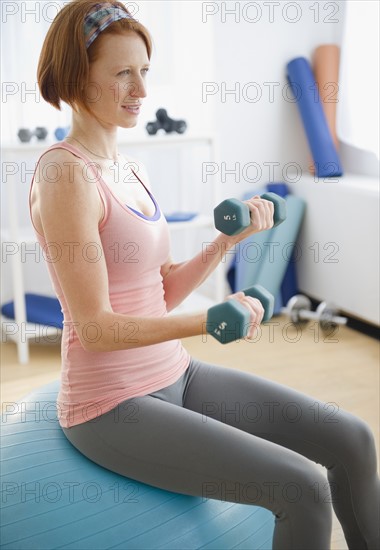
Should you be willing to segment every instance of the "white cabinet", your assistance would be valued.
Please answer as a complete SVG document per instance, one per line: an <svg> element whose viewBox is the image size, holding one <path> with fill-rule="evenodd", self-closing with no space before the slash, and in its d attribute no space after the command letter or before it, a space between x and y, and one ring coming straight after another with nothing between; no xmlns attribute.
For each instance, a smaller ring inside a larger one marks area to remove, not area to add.
<svg viewBox="0 0 380 550"><path fill-rule="evenodd" d="M306 202L306 211L299 243L299 253L297 267L297 272L300 291L319 301L326 300L333 303L345 314L376 326L380 326L380 316L379 307L380 301L379 282L380 278L379 207L379 178L346 173L342 177L314 179L311 175L305 174L300 178L298 174L289 175L288 185L293 195L303 198Z"/></svg>
<svg viewBox="0 0 380 550"><path fill-rule="evenodd" d="M28 340L39 334L44 337L57 335L57 328L44 326L40 334L38 325L26 323L25 288L25 266L22 257L22 249L29 244L37 243L29 216L28 199L32 174L30 168L35 165L43 151L53 143L47 142L38 143L6 145L2 147L6 178L3 177L2 195L3 207L7 218L5 227L1 229L2 266L3 274L5 269L12 280L12 292L15 308L15 321L2 316L2 342L12 340L17 343L19 363L29 363L29 351ZM184 186L187 168L185 154L194 146L204 146L208 148L207 161L215 163L219 161L214 136L168 135L156 136L143 136L139 139L124 140L119 143L119 150L127 152L132 149L149 156L149 152L153 150L177 151L179 155L179 176L176 184L177 194L175 211L188 211ZM214 179L211 184L208 202L202 205L209 214L201 213L190 221L169 223L172 238L180 238L182 247L188 258L192 257L188 242L191 234L197 230L210 231L210 241L215 235L212 209L220 202L218 184ZM226 292L225 274L226 264L222 262L210 277L211 283L210 291L202 294L202 285L179 306L169 314L177 314L201 311L223 300ZM53 295L51 286L49 291L28 291L48 295ZM202 181L193 181L194 189L198 185L202 185ZM2 297L2 303L11 301ZM163 205L163 209L166 214L170 214ZM153 184L153 194L157 194Z"/></svg>

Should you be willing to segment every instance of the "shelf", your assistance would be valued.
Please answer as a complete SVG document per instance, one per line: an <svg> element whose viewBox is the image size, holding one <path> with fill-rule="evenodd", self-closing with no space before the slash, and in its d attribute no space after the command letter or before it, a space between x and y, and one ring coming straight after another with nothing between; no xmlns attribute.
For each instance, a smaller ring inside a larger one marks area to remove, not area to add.
<svg viewBox="0 0 380 550"><path fill-rule="evenodd" d="M178 145L204 142L209 144L213 142L214 137L210 135L164 134L152 136L148 135L144 136L140 136L135 138L123 138L117 141L118 145L122 147L125 146L155 146ZM57 140L47 140L39 142L37 141L27 143L15 142L2 143L2 148L3 152L35 152L42 151L60 142Z"/></svg>
<svg viewBox="0 0 380 550"><path fill-rule="evenodd" d="M332 189L336 189L339 190L344 189L356 191L372 193L375 197L378 195L379 187L379 178L373 176L354 174L344 174L343 176L323 177L314 176L308 173L304 173L300 178L298 174L290 172L287 177L287 185L296 188L301 188L305 185L310 186L316 186L324 191Z"/></svg>

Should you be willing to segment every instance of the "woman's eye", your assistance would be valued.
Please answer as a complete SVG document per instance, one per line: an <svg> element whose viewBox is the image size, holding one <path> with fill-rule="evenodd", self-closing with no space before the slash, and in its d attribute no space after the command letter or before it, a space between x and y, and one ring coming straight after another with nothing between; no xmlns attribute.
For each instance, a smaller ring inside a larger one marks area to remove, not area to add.
<svg viewBox="0 0 380 550"><path fill-rule="evenodd" d="M125 70L120 72L118 75L119 76L130 74L130 70L128 69ZM149 70L149 68L143 68L142 71L143 72L146 74Z"/></svg>

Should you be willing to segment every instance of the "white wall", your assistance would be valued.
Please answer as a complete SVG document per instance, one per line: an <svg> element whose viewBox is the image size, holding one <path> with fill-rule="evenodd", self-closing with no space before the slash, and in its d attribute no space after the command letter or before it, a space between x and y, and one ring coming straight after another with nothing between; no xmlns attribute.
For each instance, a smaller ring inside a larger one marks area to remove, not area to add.
<svg viewBox="0 0 380 550"><path fill-rule="evenodd" d="M241 17L238 23L232 14L223 21L221 12L214 16L215 32L216 80L231 90L237 82L241 88L248 83L256 83L260 99L255 104L245 100L242 93L236 100L232 95L227 95L224 103L220 94L210 98L208 102L216 108L216 125L221 143L221 156L229 168L240 162L240 183L234 175L227 176L222 186L226 195L238 195L268 181L284 181L283 170L287 163L296 162L306 171L309 155L306 138L296 104L283 98L287 90L286 65L291 59L301 56L311 59L314 48L322 43L339 43L341 34L343 13L342 2L335 2L338 11L332 16L331 8L327 11L327 2L319 2L319 17L315 10L315 2L283 2L274 9L271 23L269 7L260 2L262 13L257 22L251 23ZM248 171L248 179L255 180L256 173L262 175L258 182L244 180L244 165L251 162L257 162L260 169ZM274 169L274 176L270 173L268 163L280 163ZM255 98L255 88L247 89L248 97ZM251 9L246 18L255 19L255 10ZM264 83L272 83L273 97L269 95L269 85ZM294 24L288 21L299 18Z"/></svg>

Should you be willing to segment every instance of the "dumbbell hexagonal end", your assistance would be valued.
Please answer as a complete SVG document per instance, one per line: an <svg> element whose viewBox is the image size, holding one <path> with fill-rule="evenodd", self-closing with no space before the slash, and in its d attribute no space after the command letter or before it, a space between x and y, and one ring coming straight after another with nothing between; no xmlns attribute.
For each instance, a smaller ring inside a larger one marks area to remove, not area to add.
<svg viewBox="0 0 380 550"><path fill-rule="evenodd" d="M66 136L69 132L70 128L68 127L59 127L55 130L54 134L55 138L59 141L62 141Z"/></svg>
<svg viewBox="0 0 380 550"><path fill-rule="evenodd" d="M273 202L274 206L274 217L273 215L274 223L274 227L278 225L283 222L286 218L287 214L286 204L286 200L275 193L271 192L268 192L261 195L261 198Z"/></svg>
<svg viewBox="0 0 380 550"><path fill-rule="evenodd" d="M212 307L208 309L206 327L207 332L217 339L220 343L225 344L239 339L245 337L248 329L250 318L250 312L241 303L234 299L230 299L225 302Z"/></svg>
<svg viewBox="0 0 380 550"><path fill-rule="evenodd" d="M36 127L35 132L35 134L38 140L45 140L48 134L48 130L44 127Z"/></svg>
<svg viewBox="0 0 380 550"><path fill-rule="evenodd" d="M273 315L274 309L274 298L272 294L265 288L258 284L247 289L243 290L244 294L252 297L258 299L261 303L265 311L263 319L263 322L267 322Z"/></svg>
<svg viewBox="0 0 380 550"><path fill-rule="evenodd" d="M246 204L236 199L232 198L222 201L214 210L214 220L216 229L225 234L230 236L239 234L247 227L249 226L251 221L249 208Z"/></svg>
<svg viewBox="0 0 380 550"><path fill-rule="evenodd" d="M32 132L28 129L23 129L23 128L19 130L17 135L21 142L25 143L29 142L32 136Z"/></svg>

